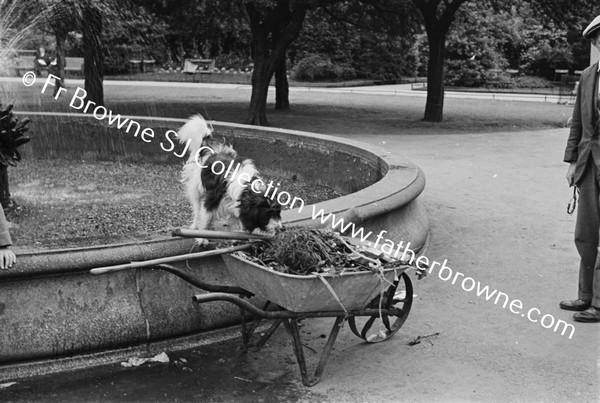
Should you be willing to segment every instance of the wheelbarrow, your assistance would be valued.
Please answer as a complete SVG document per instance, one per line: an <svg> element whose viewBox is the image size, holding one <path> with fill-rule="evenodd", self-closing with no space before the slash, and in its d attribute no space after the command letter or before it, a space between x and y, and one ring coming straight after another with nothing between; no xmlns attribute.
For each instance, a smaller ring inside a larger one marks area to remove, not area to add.
<svg viewBox="0 0 600 403"><path fill-rule="evenodd" d="M244 347L257 351L262 348L282 323L291 337L294 351L304 386L312 386L319 382L340 330L346 320L352 332L366 343L382 342L390 338L402 327L410 312L413 296L412 282L405 271L415 267L404 264L387 268L378 273L367 271L356 271L334 275L330 274L317 274L302 276L281 273L247 260L239 252L250 248L252 244L242 244L236 246L165 258L92 269L91 274L102 274L120 270L150 268L166 270L208 293L193 295L195 303L206 303L216 301L226 301L236 305L242 310L241 333ZM334 322L313 374L308 372L299 326L299 321L310 318L333 318ZM216 255L221 255L236 286L228 286L206 283L191 276L188 272L168 263ZM174 236L240 240L267 239L265 235L251 235L243 233L178 229L172 232ZM262 319L274 320L272 324L256 342L252 343L252 338ZM267 301L261 309L246 299L257 295ZM249 327L244 312L259 320Z"/></svg>

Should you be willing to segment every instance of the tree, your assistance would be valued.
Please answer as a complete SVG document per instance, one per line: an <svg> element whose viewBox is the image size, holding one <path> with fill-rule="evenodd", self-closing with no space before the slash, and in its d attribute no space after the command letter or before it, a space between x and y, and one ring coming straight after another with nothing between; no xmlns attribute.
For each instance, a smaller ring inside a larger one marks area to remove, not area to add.
<svg viewBox="0 0 600 403"><path fill-rule="evenodd" d="M299 36L305 16L312 4L307 0L279 0L267 1L251 0L244 3L252 34L251 47L254 66L252 77L252 91L248 115L245 123L257 125L269 125L266 115L266 108L269 84L277 68L285 62L287 48Z"/></svg>
<svg viewBox="0 0 600 403"><path fill-rule="evenodd" d="M129 61L133 59L144 60L154 59L159 65L168 60L168 51L166 38L168 30L168 25L145 8L138 5L132 4L119 10L119 18L104 26L102 40L103 52L105 56L103 65L106 74L125 74L130 72ZM144 68L143 62L140 67Z"/></svg>
<svg viewBox="0 0 600 403"><path fill-rule="evenodd" d="M84 88L87 93L87 99L99 105L104 105L103 81L104 75L103 63L105 58L102 44L102 33L105 20L116 21L122 18L121 10L131 7L129 1L106 0L102 1L86 0L37 0L37 7L30 4L31 9L41 9L46 23L55 34L57 44L58 62L57 70L60 77L64 79L64 52L63 47L68 32L77 31L82 34L84 61ZM34 5L36 0L30 0Z"/></svg>
<svg viewBox="0 0 600 403"><path fill-rule="evenodd" d="M391 82L397 81L403 76L411 75L415 72L417 59L414 36L421 28L416 17L416 10L408 0L362 0L358 2L329 2L311 12L306 19L303 30L299 38L290 48L290 60L295 66L294 73L306 79L342 80L360 78Z"/></svg>
<svg viewBox="0 0 600 403"><path fill-rule="evenodd" d="M104 105L103 78L104 78L103 59L103 51L101 43L101 39L103 24L103 18L113 13L113 9L109 2L95 2L92 0L77 1L77 11L79 16L78 20L83 37L84 59L84 88L87 94L86 100L97 103L95 105Z"/></svg>
<svg viewBox="0 0 600 403"><path fill-rule="evenodd" d="M184 57L196 57L207 51L209 57L214 58L221 56L230 60L237 57L247 59L250 54L249 48L251 35L244 9L243 1L205 0L131 0L136 4L155 14L157 18L165 22L168 26L166 40L169 49L170 57L174 64L182 66Z"/></svg>
<svg viewBox="0 0 600 403"><path fill-rule="evenodd" d="M434 122L439 122L443 120L444 95L444 70L446 43L446 36L454 18L455 13L466 0L412 0L414 4L419 10L423 18L428 40L429 48L429 54L427 74L427 98L425 112L423 120Z"/></svg>
<svg viewBox="0 0 600 403"><path fill-rule="evenodd" d="M508 68L519 69L521 64L525 43L530 44L535 34L541 27L531 19L531 10L520 0L507 1L503 0L481 0L477 3L466 3L457 11L452 28L448 31L447 40L445 75L445 85L467 86L510 85L511 79L504 70Z"/></svg>
<svg viewBox="0 0 600 403"><path fill-rule="evenodd" d="M287 66L285 54L278 64L275 71L275 84L276 94L275 109L281 109L285 110L290 108L289 95L289 83L287 77Z"/></svg>
<svg viewBox="0 0 600 403"><path fill-rule="evenodd" d="M590 62L589 58L590 46L589 41L582 37L582 32L595 16L600 15L600 4L595 0L555 0L551 1L543 0L530 0L531 6L542 25L547 29L552 31L561 30L566 32L566 40L567 46L573 55L575 69L582 69L588 66Z"/></svg>

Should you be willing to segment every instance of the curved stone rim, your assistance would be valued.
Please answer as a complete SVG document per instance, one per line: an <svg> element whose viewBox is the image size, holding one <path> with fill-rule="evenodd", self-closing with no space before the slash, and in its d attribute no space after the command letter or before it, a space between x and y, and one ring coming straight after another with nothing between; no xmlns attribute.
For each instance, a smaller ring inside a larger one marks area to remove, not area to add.
<svg viewBox="0 0 600 403"><path fill-rule="evenodd" d="M418 197L425 187L425 176L419 167L403 157L395 155L382 148L353 140L342 140L333 136L294 130L212 121L213 126L228 128L241 128L247 130L269 132L292 139L300 140L307 137L323 144L335 144L339 149L351 151L355 154L376 162L383 177L371 185L356 192L337 198L317 203L314 207L344 217L349 217L357 225L371 217L384 214L407 204ZM97 246L62 249L53 249L29 252L19 254L19 265L8 271L0 271L0 279L15 277L26 277L56 274L60 266L60 272L79 271L95 267L130 262L132 255L137 260L146 260L159 256L170 256L188 252L192 243L187 240L163 238L146 241L119 243ZM283 211L283 221L288 224L316 225L310 214L311 205L307 205L302 213L290 210ZM19 112L20 115L57 116L95 119L92 115L67 113ZM141 121L154 121L171 122L180 124L187 119L121 115ZM85 256L90 253L94 256Z"/></svg>

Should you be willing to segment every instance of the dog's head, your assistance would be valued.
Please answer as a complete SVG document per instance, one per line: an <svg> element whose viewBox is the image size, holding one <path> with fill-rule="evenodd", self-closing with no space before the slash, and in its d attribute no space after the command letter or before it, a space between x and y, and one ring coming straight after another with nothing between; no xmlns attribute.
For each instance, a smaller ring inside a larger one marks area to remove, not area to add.
<svg viewBox="0 0 600 403"><path fill-rule="evenodd" d="M239 218L241 223L246 231L251 232L257 228L267 232L271 232L279 230L283 228L281 221L281 204L265 195L264 191L258 193L250 189L249 185L242 193L239 203Z"/></svg>

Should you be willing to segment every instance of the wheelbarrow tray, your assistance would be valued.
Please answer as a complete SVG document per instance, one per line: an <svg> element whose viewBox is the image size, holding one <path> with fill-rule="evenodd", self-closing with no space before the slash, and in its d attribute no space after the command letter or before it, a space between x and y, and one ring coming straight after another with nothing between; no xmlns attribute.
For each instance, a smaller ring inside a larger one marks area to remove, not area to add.
<svg viewBox="0 0 600 403"><path fill-rule="evenodd" d="M410 266L403 265L383 270L383 276L387 281L383 280L381 275L370 271L354 271L337 275L325 274L319 275L324 279L334 292L334 294L318 275L294 275L279 272L247 260L237 255L222 255L230 274L237 286L277 304L291 312L339 311L345 309L349 311L364 309L380 292L385 291L394 280Z"/></svg>

